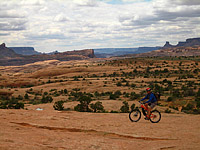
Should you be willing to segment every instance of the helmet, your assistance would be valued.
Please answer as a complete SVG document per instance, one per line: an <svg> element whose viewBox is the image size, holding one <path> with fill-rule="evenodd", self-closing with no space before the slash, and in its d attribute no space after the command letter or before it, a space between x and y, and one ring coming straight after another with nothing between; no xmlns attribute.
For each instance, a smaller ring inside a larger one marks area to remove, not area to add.
<svg viewBox="0 0 200 150"><path fill-rule="evenodd" d="M147 92L152 90L150 89L152 88L147 88L146 90Z"/></svg>

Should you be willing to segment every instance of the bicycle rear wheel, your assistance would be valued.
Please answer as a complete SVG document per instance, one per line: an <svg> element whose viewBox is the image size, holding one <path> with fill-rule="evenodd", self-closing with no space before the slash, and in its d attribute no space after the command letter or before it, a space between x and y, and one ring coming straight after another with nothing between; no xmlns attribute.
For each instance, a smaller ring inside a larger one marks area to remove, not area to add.
<svg viewBox="0 0 200 150"><path fill-rule="evenodd" d="M161 119L161 113L157 110L153 110L151 113L150 117L150 121L153 123L158 123Z"/></svg>
<svg viewBox="0 0 200 150"><path fill-rule="evenodd" d="M129 113L129 118L132 122L136 122L140 120L141 116L141 112L137 109L133 110Z"/></svg>

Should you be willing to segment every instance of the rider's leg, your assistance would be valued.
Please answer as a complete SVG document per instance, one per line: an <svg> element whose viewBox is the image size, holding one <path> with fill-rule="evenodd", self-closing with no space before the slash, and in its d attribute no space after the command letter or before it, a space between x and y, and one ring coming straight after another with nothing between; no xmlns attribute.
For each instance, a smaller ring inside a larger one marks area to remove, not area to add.
<svg viewBox="0 0 200 150"><path fill-rule="evenodd" d="M150 114L151 110L152 110L150 106L149 106L147 111L148 111L147 117L150 118Z"/></svg>
<svg viewBox="0 0 200 150"><path fill-rule="evenodd" d="M147 108L147 118L151 118L149 117L150 115L151 107L147 105L149 104L147 103L145 103L145 107Z"/></svg>
<svg viewBox="0 0 200 150"><path fill-rule="evenodd" d="M149 118L149 110L148 103L146 103L144 104L147 109L147 116L145 117Z"/></svg>

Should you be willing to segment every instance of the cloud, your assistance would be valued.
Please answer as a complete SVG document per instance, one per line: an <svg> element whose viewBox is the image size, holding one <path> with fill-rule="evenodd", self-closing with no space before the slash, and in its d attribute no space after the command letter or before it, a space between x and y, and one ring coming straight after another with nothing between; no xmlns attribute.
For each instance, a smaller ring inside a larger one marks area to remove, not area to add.
<svg viewBox="0 0 200 150"><path fill-rule="evenodd" d="M176 3L178 5L200 5L200 1L198 0L174 0L176 1L172 0L169 0L169 3Z"/></svg>
<svg viewBox="0 0 200 150"><path fill-rule="evenodd" d="M61 14L56 15L54 19L54 20L58 22L63 22L71 20L67 17L66 16L64 13L59 13Z"/></svg>
<svg viewBox="0 0 200 150"><path fill-rule="evenodd" d="M26 22L25 20L21 20L15 19L17 20L8 20L5 22L0 22L0 30L5 31L16 31L25 30L26 28L26 24L25 26Z"/></svg>
<svg viewBox="0 0 200 150"><path fill-rule="evenodd" d="M17 45L26 45L28 42L34 44L38 51L52 51L55 49L62 51L68 49L74 49L106 47L124 47L147 46L155 46L164 44L166 40L169 41L185 40L185 38L199 36L200 26L200 4L199 0L117 0L119 1L111 0L34 0L30 1L24 0L8 0L6 1L0 0L0 37L9 42L7 45L14 43ZM16 41L16 37L20 37L18 41Z"/></svg>
<svg viewBox="0 0 200 150"><path fill-rule="evenodd" d="M97 7L98 6L98 2L95 0L83 0L85 1L81 0L73 0L73 1L77 6L88 7Z"/></svg>
<svg viewBox="0 0 200 150"><path fill-rule="evenodd" d="M5 33L0 33L0 36L6 36L11 34Z"/></svg>

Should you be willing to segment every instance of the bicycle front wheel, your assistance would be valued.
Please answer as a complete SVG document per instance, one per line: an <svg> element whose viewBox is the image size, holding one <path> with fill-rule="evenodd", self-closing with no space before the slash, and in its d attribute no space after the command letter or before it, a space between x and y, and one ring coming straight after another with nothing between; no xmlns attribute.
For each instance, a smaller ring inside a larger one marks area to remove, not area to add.
<svg viewBox="0 0 200 150"><path fill-rule="evenodd" d="M129 118L132 122L136 122L140 120L141 116L141 112L137 109L133 110L129 113Z"/></svg>
<svg viewBox="0 0 200 150"><path fill-rule="evenodd" d="M150 121L153 123L158 123L161 119L161 113L157 110L153 110L151 113L150 117Z"/></svg>

